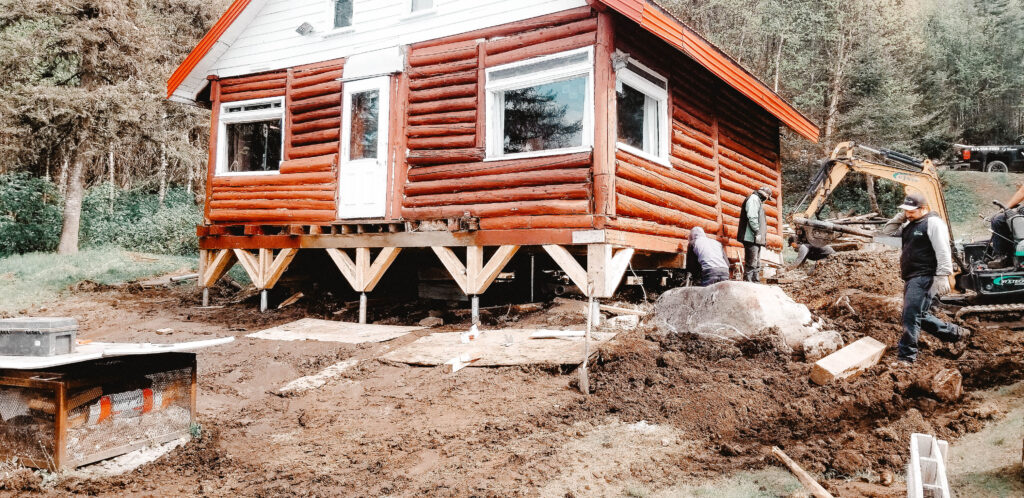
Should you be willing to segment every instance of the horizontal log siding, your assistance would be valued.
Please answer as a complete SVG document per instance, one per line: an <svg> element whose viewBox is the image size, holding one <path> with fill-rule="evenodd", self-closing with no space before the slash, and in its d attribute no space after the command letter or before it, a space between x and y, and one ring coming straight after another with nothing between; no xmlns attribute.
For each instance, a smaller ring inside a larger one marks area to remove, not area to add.
<svg viewBox="0 0 1024 498"><path fill-rule="evenodd" d="M699 226L729 245L738 246L736 230L741 205L747 196L759 186L768 185L780 193L781 179L779 164L779 124L777 119L715 78L710 72L650 35L620 24L616 32L616 47L669 78L670 112L670 167L619 150L616 154L616 210L619 218L608 223L610 227L635 232L685 239L692 227ZM769 230L769 247L778 251L782 247L780 200L780 194L765 206Z"/></svg>
<svg viewBox="0 0 1024 498"><path fill-rule="evenodd" d="M595 44L597 19L589 9L579 9L569 14L565 13L496 27L469 39L460 36L413 45L408 55L409 95L405 131L408 151L405 158L408 170L403 188L402 218L418 220L461 216L466 212L481 218L480 229L585 228L593 226L592 208L591 153L502 161L484 161L484 68Z"/></svg>
<svg viewBox="0 0 1024 498"><path fill-rule="evenodd" d="M313 223L331 221L336 218L337 174L340 129L342 60L307 67L267 74L222 80L222 102L234 101L271 96L285 96L285 145L282 163L278 175L230 176L215 177L212 182L209 217L211 221L224 223L265 222Z"/></svg>

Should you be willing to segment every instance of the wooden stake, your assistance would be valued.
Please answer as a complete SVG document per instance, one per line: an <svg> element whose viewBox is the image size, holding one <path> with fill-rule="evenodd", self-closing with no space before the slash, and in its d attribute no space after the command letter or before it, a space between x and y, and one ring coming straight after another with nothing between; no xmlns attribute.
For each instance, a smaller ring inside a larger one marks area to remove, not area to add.
<svg viewBox="0 0 1024 498"><path fill-rule="evenodd" d="M806 489L816 498L835 498L826 490L812 477L778 447L773 446L771 451L773 455L785 464L797 478Z"/></svg>
<svg viewBox="0 0 1024 498"><path fill-rule="evenodd" d="M587 324L584 337L584 351L583 360L580 369L580 376L579 383L581 392L585 395L589 395L589 379L587 370L589 355L589 345L591 334L592 325L595 308L593 295L588 297L588 303Z"/></svg>

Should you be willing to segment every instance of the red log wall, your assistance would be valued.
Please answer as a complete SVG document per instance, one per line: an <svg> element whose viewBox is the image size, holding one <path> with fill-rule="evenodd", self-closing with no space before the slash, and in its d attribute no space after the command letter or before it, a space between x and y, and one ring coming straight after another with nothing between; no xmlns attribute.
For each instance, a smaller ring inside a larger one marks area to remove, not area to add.
<svg viewBox="0 0 1024 498"><path fill-rule="evenodd" d="M574 154L525 159L484 162L486 125L484 84L486 68L530 58L595 45L597 18L588 7L413 45L408 56L409 95L405 127L408 151L406 158L406 180L400 215L407 219L431 219L462 216L465 212L481 218L481 229L526 228L582 228L592 226L591 153Z"/></svg>
<svg viewBox="0 0 1024 498"><path fill-rule="evenodd" d="M615 32L616 47L668 78L670 101L669 112L672 124L670 158L671 168L620 150L616 152L616 219L608 221L609 227L641 233L686 238L689 227L698 226L731 245L738 246L736 231L741 206L746 196L762 184L772 187L778 195L765 207L769 228L768 246L776 250L781 249L781 173L779 161L779 124L777 119L720 81L697 63L647 33L620 19Z"/></svg>
<svg viewBox="0 0 1024 498"><path fill-rule="evenodd" d="M221 103L279 96L285 96L285 115L283 160L278 174L234 176L214 176L211 160L211 190L207 207L207 217L210 221L231 223L248 222L270 223L275 222L310 223L331 221L336 218L337 170L341 116L341 81L343 62L339 60L258 75L223 79L218 82L219 95L213 95L213 127L217 126L217 114Z"/></svg>

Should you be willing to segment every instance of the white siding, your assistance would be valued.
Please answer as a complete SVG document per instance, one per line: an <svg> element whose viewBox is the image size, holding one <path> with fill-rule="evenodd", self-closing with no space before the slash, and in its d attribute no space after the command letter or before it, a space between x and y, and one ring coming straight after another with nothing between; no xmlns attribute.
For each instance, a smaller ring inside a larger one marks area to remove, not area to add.
<svg viewBox="0 0 1024 498"><path fill-rule="evenodd" d="M222 40L226 47L219 44L197 67L175 94L180 99L192 99L205 85L206 76L211 74L228 77L340 58L369 51L419 42L585 6L586 0L435 0L435 12L426 15L408 16L408 0L355 0L352 27L332 32L333 9L331 0L266 0L261 8L256 1L249 9L259 10L256 14L245 12L235 24L242 24L241 32L226 33ZM312 24L317 31L302 37L294 30L304 22Z"/></svg>

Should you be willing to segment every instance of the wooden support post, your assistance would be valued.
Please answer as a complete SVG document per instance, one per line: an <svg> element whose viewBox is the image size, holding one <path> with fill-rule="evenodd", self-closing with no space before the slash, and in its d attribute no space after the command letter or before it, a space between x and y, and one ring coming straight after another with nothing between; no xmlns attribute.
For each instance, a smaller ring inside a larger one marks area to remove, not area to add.
<svg viewBox="0 0 1024 498"><path fill-rule="evenodd" d="M356 248L356 255L355 262L343 249L331 248L325 249L329 255L353 289L360 293L359 323L367 323L367 297L366 293L372 291L379 282L383 275L392 264L402 249L395 247L384 247L375 258L371 258L370 248Z"/></svg>
<svg viewBox="0 0 1024 498"><path fill-rule="evenodd" d="M513 245L499 247L488 261L484 261L484 248L480 246L468 246L465 266L450 248L437 246L431 248L460 288L468 296L475 297L485 292L515 254L520 247Z"/></svg>

